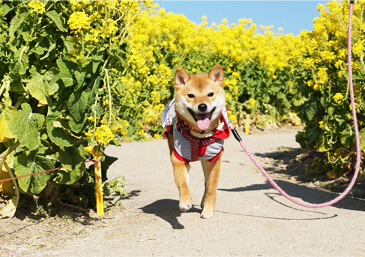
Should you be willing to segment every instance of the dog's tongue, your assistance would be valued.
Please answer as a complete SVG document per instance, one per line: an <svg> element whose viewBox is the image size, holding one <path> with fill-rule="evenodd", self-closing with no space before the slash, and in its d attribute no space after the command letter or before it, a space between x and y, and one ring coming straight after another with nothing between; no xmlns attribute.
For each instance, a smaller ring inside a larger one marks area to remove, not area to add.
<svg viewBox="0 0 365 257"><path fill-rule="evenodd" d="M208 128L210 124L209 114L205 114L201 115L197 115L197 124L199 128L199 129L204 130L208 129Z"/></svg>

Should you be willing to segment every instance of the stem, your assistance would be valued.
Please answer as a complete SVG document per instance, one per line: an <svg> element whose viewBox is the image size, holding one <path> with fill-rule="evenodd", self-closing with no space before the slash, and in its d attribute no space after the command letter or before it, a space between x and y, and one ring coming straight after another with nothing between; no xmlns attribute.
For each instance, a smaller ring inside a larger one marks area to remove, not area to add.
<svg viewBox="0 0 365 257"><path fill-rule="evenodd" d="M27 46L28 45L24 46L20 54L19 60L20 64L22 60L22 56L24 52L27 47Z"/></svg>
<svg viewBox="0 0 365 257"><path fill-rule="evenodd" d="M5 159L7 156L8 155L20 145L20 142L18 141L16 141L11 147L7 148L4 152L0 154L0 158L3 159Z"/></svg>
<svg viewBox="0 0 365 257"><path fill-rule="evenodd" d="M110 56L109 54L101 70L102 73L105 69L105 65L106 66L110 58Z"/></svg>
<svg viewBox="0 0 365 257"><path fill-rule="evenodd" d="M109 112L108 127L110 127L110 124L112 116L112 103L111 90L109 80L108 71L109 70L105 69L106 82L108 89L109 106Z"/></svg>
<svg viewBox="0 0 365 257"><path fill-rule="evenodd" d="M0 95L1 97L5 89L9 88L10 84L10 79L8 75L4 76L4 78L3 83L0 89Z"/></svg>

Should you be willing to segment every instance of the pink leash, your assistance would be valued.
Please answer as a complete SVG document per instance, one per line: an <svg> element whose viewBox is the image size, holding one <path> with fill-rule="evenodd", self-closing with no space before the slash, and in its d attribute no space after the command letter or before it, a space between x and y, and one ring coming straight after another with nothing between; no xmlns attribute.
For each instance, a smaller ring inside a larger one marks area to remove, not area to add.
<svg viewBox="0 0 365 257"><path fill-rule="evenodd" d="M352 188L355 183L359 173L361 157L360 142L358 126L354 98L353 86L352 77L352 64L351 66L352 58L351 54L352 36L352 18L353 6L354 0L351 0L349 8L349 16L348 39L348 66L349 80L350 98L351 102L353 119L355 135L356 139L357 156L356 163L356 168L355 173L350 183L344 192L337 196L337 197L330 201L318 204L306 203L293 198L284 191L267 173L261 166L254 157L243 142L234 127L233 123L229 121L229 126L234 136L240 144L246 153L252 161L259 169L262 173L272 185L276 189L286 198L291 201L299 205L304 207L315 208L320 208L332 205L336 203L345 197L349 192Z"/></svg>

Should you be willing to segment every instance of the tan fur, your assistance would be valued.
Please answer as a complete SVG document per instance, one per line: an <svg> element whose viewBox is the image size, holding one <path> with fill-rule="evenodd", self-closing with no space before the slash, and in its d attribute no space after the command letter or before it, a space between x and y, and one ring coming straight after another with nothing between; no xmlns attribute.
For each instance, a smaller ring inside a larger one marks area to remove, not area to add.
<svg viewBox="0 0 365 257"><path fill-rule="evenodd" d="M199 104L204 103L211 109L216 108L217 110L212 116L209 129L217 126L221 118L220 114L224 107L225 101L225 95L223 87L223 71L220 65L216 65L212 69L209 74L199 74L190 76L187 72L182 69L177 69L175 73L175 85L176 89L175 100L175 107L177 116L186 122L192 127L198 126L189 112L187 112L185 107L187 106L196 111ZM220 170L222 152L215 162L210 162L206 160L201 161L204 173L205 181L205 192L201 204L202 209L201 218L213 218L216 199L216 192ZM168 133L168 138L171 162L172 162L175 182L179 190L180 198L179 207L181 211L188 211L192 206L191 196L189 188L189 173L190 165L179 160L174 156L173 135ZM212 134L203 135L190 133L194 136L199 137L208 137ZM188 97L189 94L194 94L193 98ZM209 97L208 93L213 93L214 95Z"/></svg>

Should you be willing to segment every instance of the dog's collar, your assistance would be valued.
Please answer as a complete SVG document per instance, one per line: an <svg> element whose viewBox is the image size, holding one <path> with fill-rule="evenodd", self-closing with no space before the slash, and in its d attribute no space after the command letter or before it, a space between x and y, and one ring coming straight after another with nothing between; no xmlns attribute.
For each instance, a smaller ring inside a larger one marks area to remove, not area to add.
<svg viewBox="0 0 365 257"><path fill-rule="evenodd" d="M193 126L192 126L186 122L178 118L178 124L180 124L183 129L192 131L196 132L200 134L203 134L213 132L217 129L218 126L214 127L210 129L204 130L202 130Z"/></svg>

